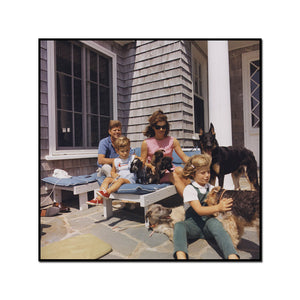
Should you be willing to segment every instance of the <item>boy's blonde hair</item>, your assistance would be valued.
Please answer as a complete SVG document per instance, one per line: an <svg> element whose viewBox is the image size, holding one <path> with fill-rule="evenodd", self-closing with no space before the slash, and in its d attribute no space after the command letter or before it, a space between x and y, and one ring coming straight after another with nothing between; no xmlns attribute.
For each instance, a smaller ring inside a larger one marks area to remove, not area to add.
<svg viewBox="0 0 300 300"><path fill-rule="evenodd" d="M119 150L120 148L129 146L130 148L130 141L127 137L123 136L119 137L117 140L116 138L115 145L116 149Z"/></svg>
<svg viewBox="0 0 300 300"><path fill-rule="evenodd" d="M210 168L210 167L212 160L211 156L207 154L198 154L200 155L195 155L191 157L190 157L183 170L183 177L187 179L188 178L193 179L197 170L201 168Z"/></svg>

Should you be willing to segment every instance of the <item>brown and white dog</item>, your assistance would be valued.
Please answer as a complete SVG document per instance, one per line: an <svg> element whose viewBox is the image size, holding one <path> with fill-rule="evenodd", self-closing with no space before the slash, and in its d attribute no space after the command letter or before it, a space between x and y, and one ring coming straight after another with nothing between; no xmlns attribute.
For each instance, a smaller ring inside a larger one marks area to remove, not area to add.
<svg viewBox="0 0 300 300"><path fill-rule="evenodd" d="M163 233L167 235L172 242L173 240L173 232L175 223L180 222L178 221L183 221L185 217L185 214L183 206L181 206L173 208L167 208L159 204L152 204L147 211L146 215L146 219L149 223L150 228L154 231L159 233Z"/></svg>
<svg viewBox="0 0 300 300"><path fill-rule="evenodd" d="M259 235L260 213L260 197L258 191L236 190L226 190L219 187L214 187L208 194L207 198L205 200L208 206L215 205L219 203L222 198L233 198L233 203L231 211L214 215L220 220L223 225L224 229L228 232L231 237L234 246L237 247L244 232L244 227L251 226L255 226Z"/></svg>

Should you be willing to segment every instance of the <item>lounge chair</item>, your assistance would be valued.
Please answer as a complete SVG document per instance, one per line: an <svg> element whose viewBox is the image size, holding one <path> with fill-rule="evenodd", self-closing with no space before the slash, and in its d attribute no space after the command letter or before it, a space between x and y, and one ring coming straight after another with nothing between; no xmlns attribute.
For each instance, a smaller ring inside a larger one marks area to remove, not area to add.
<svg viewBox="0 0 300 300"><path fill-rule="evenodd" d="M108 218L112 216L112 200L118 200L139 203L141 207L144 207L145 214L147 211L147 207L152 204L159 201L174 195L177 193L175 186L169 183L165 183L161 184L150 184L146 185L140 184L123 184L118 191L111 194L109 199L103 199L104 217ZM96 198L96 192L103 181L105 177L97 177L97 173L90 174L92 175L77 176L61 179L53 177L47 177L41 180L54 186L54 200L58 202L62 202L61 193L64 190L72 191L74 195L79 195L79 204L80 210L85 209L89 206L85 203L88 201L87 194L88 192L93 191ZM175 166L184 166L181 160L175 152L173 152L173 162ZM200 151L196 150L183 150L189 156L200 154ZM135 154L140 157L140 148L135 148Z"/></svg>

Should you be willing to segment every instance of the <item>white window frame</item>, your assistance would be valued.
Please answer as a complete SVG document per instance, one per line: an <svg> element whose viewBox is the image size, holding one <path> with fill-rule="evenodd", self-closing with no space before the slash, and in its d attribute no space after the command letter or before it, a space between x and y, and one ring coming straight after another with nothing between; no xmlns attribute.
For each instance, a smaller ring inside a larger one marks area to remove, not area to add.
<svg viewBox="0 0 300 300"><path fill-rule="evenodd" d="M47 51L48 91L48 120L49 142L49 155L46 156L46 160L76 159L85 158L93 158L98 156L98 149L85 149L79 150L77 149L57 150L56 135L56 109L55 105L56 101L55 88L55 45L54 40L50 41L47 41ZM118 119L117 114L117 55L105 48L92 41L84 40L80 42L107 56L111 58L112 62L112 87L113 115L113 119Z"/></svg>

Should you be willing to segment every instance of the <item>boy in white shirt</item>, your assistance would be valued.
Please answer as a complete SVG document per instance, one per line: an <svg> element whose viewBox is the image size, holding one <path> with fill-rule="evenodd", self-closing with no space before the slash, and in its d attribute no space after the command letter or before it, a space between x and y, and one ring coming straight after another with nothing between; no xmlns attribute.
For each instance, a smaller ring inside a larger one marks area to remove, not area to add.
<svg viewBox="0 0 300 300"><path fill-rule="evenodd" d="M118 152L119 157L114 159L112 164L111 177L106 177L100 187L100 189L97 193L97 198L93 200L87 202L87 204L92 205L98 205L103 203L102 198L109 198L110 194L117 191L123 184L128 183L136 183L136 175L130 172L130 167L133 160L136 156L130 154L130 141L127 137L121 136L115 142L115 147L117 154Z"/></svg>

